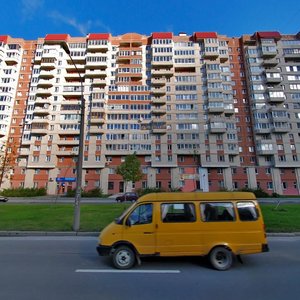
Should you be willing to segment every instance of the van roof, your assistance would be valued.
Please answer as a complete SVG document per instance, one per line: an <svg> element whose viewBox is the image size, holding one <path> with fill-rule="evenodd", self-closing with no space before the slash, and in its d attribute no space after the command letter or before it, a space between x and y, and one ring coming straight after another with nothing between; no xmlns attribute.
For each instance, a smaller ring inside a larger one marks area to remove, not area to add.
<svg viewBox="0 0 300 300"><path fill-rule="evenodd" d="M161 193L152 193L141 196L138 200L138 202L153 201L200 201L219 201L228 200L232 201L241 200L256 200L255 194L248 192L185 192L163 192Z"/></svg>

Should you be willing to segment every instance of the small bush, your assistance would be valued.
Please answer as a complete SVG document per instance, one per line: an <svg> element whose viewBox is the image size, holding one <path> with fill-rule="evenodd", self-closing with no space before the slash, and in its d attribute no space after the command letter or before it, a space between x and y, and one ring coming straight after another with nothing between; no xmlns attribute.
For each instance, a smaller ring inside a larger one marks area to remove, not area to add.
<svg viewBox="0 0 300 300"><path fill-rule="evenodd" d="M97 188L92 190L86 191L82 191L81 194L82 197L97 197L101 198L105 196L100 188ZM66 194L66 197L75 197L76 190L74 189L72 190L68 190Z"/></svg>
<svg viewBox="0 0 300 300"><path fill-rule="evenodd" d="M139 196L140 197L147 194L152 193L164 192L164 190L159 188L147 188L143 189L139 189L136 191Z"/></svg>
<svg viewBox="0 0 300 300"><path fill-rule="evenodd" d="M262 189L261 188L253 189L248 188L245 188L241 189L241 191L246 192L250 192L254 193L257 198L266 198L270 196L269 194Z"/></svg>
<svg viewBox="0 0 300 300"><path fill-rule="evenodd" d="M171 187L170 192L182 192L182 189L180 188L172 188Z"/></svg>
<svg viewBox="0 0 300 300"><path fill-rule="evenodd" d="M11 189L4 189L1 193L1 195L8 197L35 197L48 195L45 188L13 188Z"/></svg>

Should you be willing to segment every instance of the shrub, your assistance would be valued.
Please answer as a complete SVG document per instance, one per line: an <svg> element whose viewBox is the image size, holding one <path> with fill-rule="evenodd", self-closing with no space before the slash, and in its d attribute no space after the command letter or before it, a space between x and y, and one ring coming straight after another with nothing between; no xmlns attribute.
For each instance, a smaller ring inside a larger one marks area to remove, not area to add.
<svg viewBox="0 0 300 300"><path fill-rule="evenodd" d="M254 193L257 198L266 198L270 196L269 194L262 189L261 188L253 189L248 188L244 188L240 190L246 192L250 192Z"/></svg>
<svg viewBox="0 0 300 300"><path fill-rule="evenodd" d="M82 197L99 197L101 198L105 196L100 188L97 188L92 190L86 191L82 191L81 194ZM72 190L68 190L66 194L66 197L75 197L76 190L74 189Z"/></svg>
<svg viewBox="0 0 300 300"><path fill-rule="evenodd" d="M160 188L147 188L143 189L139 189L136 191L139 196L140 197L147 194L152 193L164 192L164 190Z"/></svg>
<svg viewBox="0 0 300 300"><path fill-rule="evenodd" d="M13 188L9 189L5 189L0 193L4 196L9 197L32 197L43 196L47 195L46 189L44 188Z"/></svg>

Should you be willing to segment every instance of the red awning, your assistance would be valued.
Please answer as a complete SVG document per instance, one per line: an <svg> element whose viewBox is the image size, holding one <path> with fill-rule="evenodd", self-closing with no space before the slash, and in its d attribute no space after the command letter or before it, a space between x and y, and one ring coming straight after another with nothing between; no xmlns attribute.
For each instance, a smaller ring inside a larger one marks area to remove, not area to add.
<svg viewBox="0 0 300 300"><path fill-rule="evenodd" d="M172 39L173 37L173 33L171 32L155 32L153 33L152 34L152 39Z"/></svg>
<svg viewBox="0 0 300 300"><path fill-rule="evenodd" d="M106 33L93 33L89 34L89 35L87 39L90 40L109 40L110 34Z"/></svg>
<svg viewBox="0 0 300 300"><path fill-rule="evenodd" d="M58 41L67 41L69 38L69 34L47 34L44 40L47 41L53 41L51 42Z"/></svg>
<svg viewBox="0 0 300 300"><path fill-rule="evenodd" d="M279 39L281 38L281 34L280 33L276 31L271 31L273 32L257 32L258 39L259 38L270 38Z"/></svg>
<svg viewBox="0 0 300 300"><path fill-rule="evenodd" d="M217 38L217 33L215 32L196 32L195 31L194 36L196 40L199 39L213 38Z"/></svg>
<svg viewBox="0 0 300 300"><path fill-rule="evenodd" d="M2 42L6 44L7 44L8 36L9 35L3 35L5 36L0 36L0 42Z"/></svg>

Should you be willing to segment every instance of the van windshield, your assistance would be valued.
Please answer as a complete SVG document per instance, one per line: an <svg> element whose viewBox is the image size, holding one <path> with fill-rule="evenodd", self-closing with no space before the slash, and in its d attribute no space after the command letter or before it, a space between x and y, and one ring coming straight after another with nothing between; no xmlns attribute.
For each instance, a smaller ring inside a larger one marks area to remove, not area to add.
<svg viewBox="0 0 300 300"><path fill-rule="evenodd" d="M135 203L133 203L133 204L128 207L128 208L123 211L123 212L119 217L115 218L115 223L118 224L122 224L123 222L124 217L125 217L132 208L134 205L135 207Z"/></svg>

